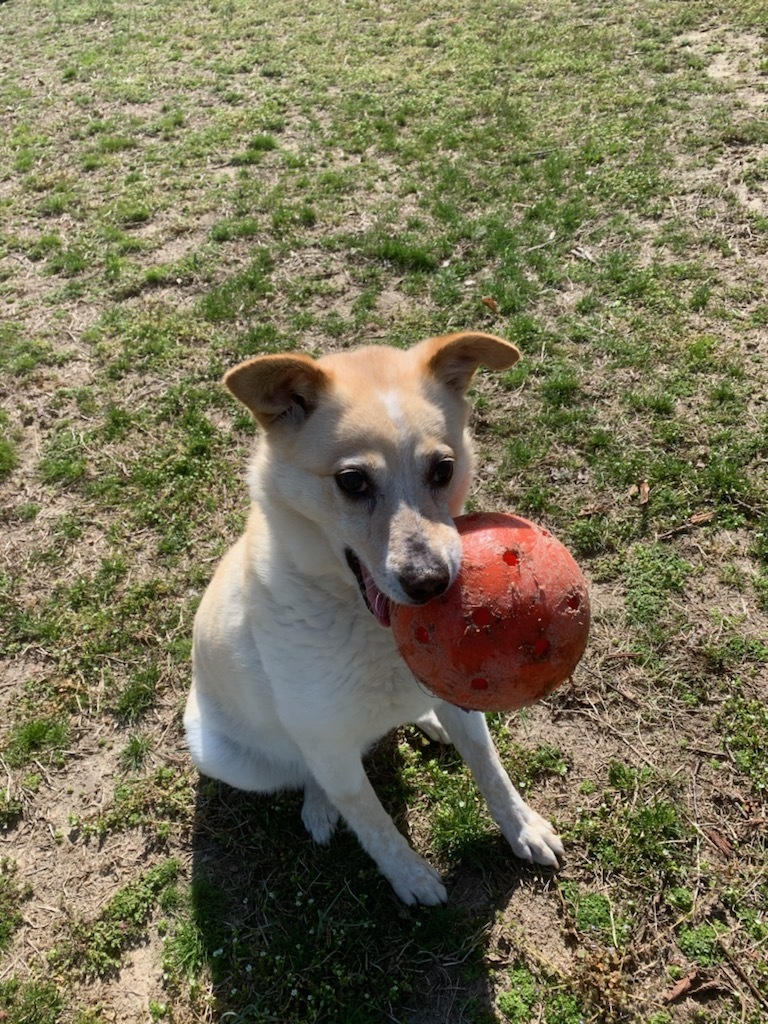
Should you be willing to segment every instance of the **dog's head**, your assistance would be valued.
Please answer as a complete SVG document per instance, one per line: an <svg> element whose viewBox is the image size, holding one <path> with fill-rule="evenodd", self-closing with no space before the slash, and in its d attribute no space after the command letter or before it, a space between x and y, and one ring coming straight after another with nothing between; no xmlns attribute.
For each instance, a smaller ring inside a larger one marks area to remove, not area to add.
<svg viewBox="0 0 768 1024"><path fill-rule="evenodd" d="M406 351L378 345L314 359L300 354L260 356L239 365L225 376L225 383L266 431L253 474L257 500L269 503L277 514L299 515L316 526L338 566L358 582L367 606L384 626L389 622L389 602L421 604L443 593L455 579L461 562L461 544L452 519L460 513L472 478L472 453L466 429L469 409L465 396L473 375L481 364L498 371L511 366L520 357L515 345L484 333L459 333L426 340Z"/></svg>

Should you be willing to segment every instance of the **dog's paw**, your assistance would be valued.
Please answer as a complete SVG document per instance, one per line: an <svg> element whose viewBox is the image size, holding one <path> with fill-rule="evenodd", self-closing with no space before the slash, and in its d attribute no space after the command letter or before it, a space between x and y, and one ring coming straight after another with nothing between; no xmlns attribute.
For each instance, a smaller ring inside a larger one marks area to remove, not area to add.
<svg viewBox="0 0 768 1024"><path fill-rule="evenodd" d="M527 813L524 819L502 829L514 852L521 859L553 868L559 867L565 852L563 844L550 822L528 807Z"/></svg>
<svg viewBox="0 0 768 1024"><path fill-rule="evenodd" d="M399 864L397 870L385 873L399 898L406 904L436 905L447 902L447 892L438 873L431 865L413 852L408 860Z"/></svg>
<svg viewBox="0 0 768 1024"><path fill-rule="evenodd" d="M301 815L303 824L315 842L321 845L327 845L339 821L339 812L330 802L323 791L318 786L308 785L305 790L304 800Z"/></svg>
<svg viewBox="0 0 768 1024"><path fill-rule="evenodd" d="M444 727L443 727L434 711L429 711L415 722L416 726L423 731L429 739L447 745L451 743L451 739Z"/></svg>

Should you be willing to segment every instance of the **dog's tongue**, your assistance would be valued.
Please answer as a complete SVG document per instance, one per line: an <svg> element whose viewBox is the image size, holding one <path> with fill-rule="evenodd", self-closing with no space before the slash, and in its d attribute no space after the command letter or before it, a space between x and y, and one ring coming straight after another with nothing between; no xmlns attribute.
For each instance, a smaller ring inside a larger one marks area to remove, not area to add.
<svg viewBox="0 0 768 1024"><path fill-rule="evenodd" d="M360 564L367 603L377 621L384 627L389 627L391 623L390 614L390 601L376 585L370 573L362 562Z"/></svg>

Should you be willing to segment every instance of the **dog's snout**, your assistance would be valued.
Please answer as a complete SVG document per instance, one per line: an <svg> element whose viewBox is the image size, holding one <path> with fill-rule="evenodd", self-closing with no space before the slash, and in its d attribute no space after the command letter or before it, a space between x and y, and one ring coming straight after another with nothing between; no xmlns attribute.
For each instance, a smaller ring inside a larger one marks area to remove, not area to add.
<svg viewBox="0 0 768 1024"><path fill-rule="evenodd" d="M399 583L407 597L416 604L423 604L443 594L448 588L450 581L450 572L448 567L439 567L428 572L412 573L400 576Z"/></svg>

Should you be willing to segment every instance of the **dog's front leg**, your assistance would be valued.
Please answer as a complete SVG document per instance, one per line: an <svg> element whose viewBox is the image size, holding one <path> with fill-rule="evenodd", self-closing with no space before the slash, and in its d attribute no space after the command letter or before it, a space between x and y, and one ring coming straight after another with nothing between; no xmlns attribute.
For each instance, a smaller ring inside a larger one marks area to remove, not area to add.
<svg viewBox="0 0 768 1024"><path fill-rule="evenodd" d="M358 754L337 749L331 756L326 749L322 757L305 756L309 767L331 804L337 808L364 848L390 882L398 896L407 904L419 903L431 906L446 901L447 894L437 871L415 852L397 829L373 790Z"/></svg>
<svg viewBox="0 0 768 1024"><path fill-rule="evenodd" d="M486 801L489 811L517 856L522 859L557 868L564 853L563 844L550 823L528 805L513 786L494 746L484 714L477 712L468 712L448 704L442 704L437 709L437 716L475 777L478 787Z"/></svg>

